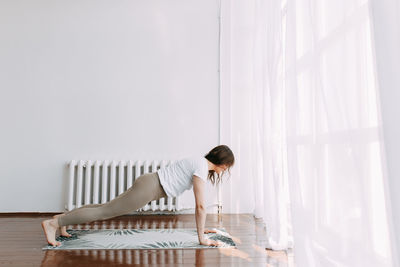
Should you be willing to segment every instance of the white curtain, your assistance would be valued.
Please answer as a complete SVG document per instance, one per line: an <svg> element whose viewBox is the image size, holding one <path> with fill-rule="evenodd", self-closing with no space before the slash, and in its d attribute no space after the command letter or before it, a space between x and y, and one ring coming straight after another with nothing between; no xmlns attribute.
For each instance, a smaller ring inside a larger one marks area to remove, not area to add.
<svg viewBox="0 0 400 267"><path fill-rule="evenodd" d="M391 194L386 194L390 201L388 201L389 211L388 213L393 219L390 229L393 229L390 233L393 238L392 246L393 256L395 266L400 266L400 196L397 191L400 187L400 166L399 162L400 154L400 126L399 121L400 107L399 103L400 95L400 76L398 70L400 70L400 0L371 0L372 19L374 28L374 43L376 58L377 79L379 86L381 120L384 135L385 161L387 178L386 191Z"/></svg>
<svg viewBox="0 0 400 267"><path fill-rule="evenodd" d="M229 202L231 206L230 212L241 212L243 207L247 208L251 206L256 218L262 218L266 224L267 237L264 243L265 247L276 250L283 250L294 246L290 233L288 187L285 172L286 168L284 159L285 153L283 90L282 71L278 70L283 68L281 21L281 3L277 1L228 1L222 1L221 12L222 17L221 34L221 143L231 144L236 157L236 163L232 171L232 180L228 189L233 196L237 196L238 202L233 199ZM276 41L267 46L269 39ZM224 207L228 206L225 201ZM248 205L249 200L252 205Z"/></svg>
<svg viewBox="0 0 400 267"><path fill-rule="evenodd" d="M252 185L255 217L264 219L267 233L265 247L277 250L289 249L294 246L294 258L296 266L306 267L319 266L392 266L391 243L385 185L384 165L382 159L381 119L378 105L379 97L375 71L375 64L369 5L367 0L290 0L286 1L256 0L223 1L222 5L221 58L221 96L229 96L228 100L223 100L222 113L225 105L230 107L228 116L222 115L223 119L230 120L229 128L224 130L221 141L230 145L237 154L237 165L234 170L235 179ZM227 125L223 120L221 126Z"/></svg>

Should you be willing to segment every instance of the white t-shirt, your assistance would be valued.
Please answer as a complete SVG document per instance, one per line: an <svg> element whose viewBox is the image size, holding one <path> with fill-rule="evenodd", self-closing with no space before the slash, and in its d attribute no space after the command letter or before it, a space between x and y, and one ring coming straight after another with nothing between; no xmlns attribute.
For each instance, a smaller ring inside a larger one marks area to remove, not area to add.
<svg viewBox="0 0 400 267"><path fill-rule="evenodd" d="M181 194L183 191L191 189L193 185L192 179L194 174L206 182L208 174L208 166L207 159L201 156L199 157L187 157L172 163L165 167L159 169L157 172L159 176L161 184L168 197L175 197Z"/></svg>

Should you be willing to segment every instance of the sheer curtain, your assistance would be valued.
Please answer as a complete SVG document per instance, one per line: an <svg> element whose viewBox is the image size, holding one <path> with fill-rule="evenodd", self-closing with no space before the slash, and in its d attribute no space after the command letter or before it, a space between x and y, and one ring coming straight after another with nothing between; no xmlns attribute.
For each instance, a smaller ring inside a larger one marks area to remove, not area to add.
<svg viewBox="0 0 400 267"><path fill-rule="evenodd" d="M377 86L369 4L366 0L290 0L286 1L252 0L222 1L221 62L221 96L230 95L223 105L230 105L229 116L220 117L231 121L228 129L224 129L226 140L239 155L234 175L240 180L246 177L253 186L254 217L262 218L266 226L266 247L276 250L288 249L294 246L294 258L296 266L392 266L391 243L388 210L389 203L385 189L385 182L379 99Z"/></svg>
<svg viewBox="0 0 400 267"><path fill-rule="evenodd" d="M285 70L288 152L288 169L296 262L309 266L392 266L387 211L387 203L385 199L382 154L382 138L380 134L379 96L376 84L374 55L372 47L371 22L368 1L288 0L286 17Z"/></svg>
<svg viewBox="0 0 400 267"><path fill-rule="evenodd" d="M393 242L392 249L396 266L400 266L400 196L397 191L400 187L400 165L398 161L400 157L400 127L398 114L400 114L400 107L399 103L400 95L400 76L398 72L400 68L400 1L396 0L371 0L370 2L374 33L374 44L376 56L377 79L379 84L381 120L384 135L385 161L387 168L387 190L391 194L387 194L390 199L391 208L388 210L392 215L393 221L391 229L393 229Z"/></svg>

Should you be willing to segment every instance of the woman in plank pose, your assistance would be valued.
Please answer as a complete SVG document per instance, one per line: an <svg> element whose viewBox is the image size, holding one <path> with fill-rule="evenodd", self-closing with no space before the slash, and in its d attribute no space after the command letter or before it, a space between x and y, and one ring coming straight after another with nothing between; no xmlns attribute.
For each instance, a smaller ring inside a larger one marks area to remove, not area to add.
<svg viewBox="0 0 400 267"><path fill-rule="evenodd" d="M205 223L206 213L204 198L205 183L209 180L215 185L221 182L221 178L225 171L230 169L234 164L234 157L233 153L229 147L225 145L219 145L204 156L192 157L188 157L175 162L154 172L145 174L138 177L130 188L109 202L102 204L94 204L86 205L62 214L55 215L52 219L44 220L41 224L45 234L48 243L54 246L62 245L55 239L56 231L60 226L62 236L70 237L71 236L66 230L66 226L90 222L98 220L104 220L123 215L136 210L153 200L157 200L164 197L176 197L186 190L193 188L196 203L195 214L199 243L203 245L212 246L217 246L219 242L205 238L204 233L215 232L204 228Z"/></svg>

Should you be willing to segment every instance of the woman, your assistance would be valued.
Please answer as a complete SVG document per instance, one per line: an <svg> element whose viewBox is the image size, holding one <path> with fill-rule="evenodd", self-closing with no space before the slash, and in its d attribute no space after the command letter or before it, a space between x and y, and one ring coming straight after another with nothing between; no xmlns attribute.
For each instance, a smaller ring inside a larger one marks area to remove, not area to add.
<svg viewBox="0 0 400 267"><path fill-rule="evenodd" d="M204 233L214 232L204 228L206 214L204 198L204 191L205 181L210 180L214 185L217 184L222 180L220 174L231 168L234 164L234 155L228 146L224 145L219 145L213 149L203 157L188 157L173 163L152 173L144 174L138 177L129 189L107 203L86 205L63 214L54 215L53 219L44 220L41 224L47 239L48 243L54 246L58 246L62 244L55 240L56 230L60 227L62 236L70 237L66 230L66 226L76 224L85 223L98 220L103 220L123 215L136 210L153 200L157 200L163 197L176 197L184 191L193 187L196 205L195 214L199 243L202 245L217 246L219 242L205 238Z"/></svg>

